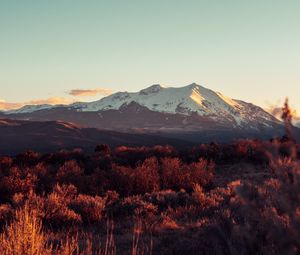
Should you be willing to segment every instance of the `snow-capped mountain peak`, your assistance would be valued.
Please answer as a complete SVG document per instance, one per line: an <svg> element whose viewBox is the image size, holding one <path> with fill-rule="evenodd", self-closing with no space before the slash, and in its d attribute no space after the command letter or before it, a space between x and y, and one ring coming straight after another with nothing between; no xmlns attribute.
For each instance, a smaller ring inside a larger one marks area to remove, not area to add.
<svg viewBox="0 0 300 255"><path fill-rule="evenodd" d="M181 122L175 125L188 125L185 123L190 123L199 122L199 126L203 122L210 120L210 123L217 123L220 125L234 127L243 127L253 129L257 129L258 126L272 127L272 123L279 122L270 114L265 111L261 108L252 104L230 98L218 92L213 91L195 83L180 87L166 87L159 84L155 84L137 92L118 92L103 98L97 101L88 103L76 103L66 106L59 106L44 105L26 106L18 110L7 112L5 114L30 114L39 111L46 111L55 108L50 112L53 114L58 111L65 111L64 119L69 120L71 115L75 112L80 114L86 112L95 112L100 118L104 114L113 118L114 114L126 113L126 109L135 109L138 114L142 108L147 109L153 113L156 113L162 117L168 119L177 115ZM63 120L63 117L58 118ZM147 123L147 116L145 120Z"/></svg>
<svg viewBox="0 0 300 255"><path fill-rule="evenodd" d="M139 92L140 95L145 95L154 94L159 92L165 88L163 87L159 84L155 84L147 88L140 91Z"/></svg>
<svg viewBox="0 0 300 255"><path fill-rule="evenodd" d="M195 83L193 83L186 86L180 87L164 87L158 84L153 85L138 92L119 92L106 97L94 102L88 103L80 103L73 106L78 110L76 111L95 111L118 110L131 103L134 102L153 111L172 114L191 115L192 113L196 113L200 116L206 116L218 121L227 121L234 122L237 127L248 123L255 118L259 118L270 121L274 121L273 117L260 108L251 104L229 98L218 92L213 91Z"/></svg>

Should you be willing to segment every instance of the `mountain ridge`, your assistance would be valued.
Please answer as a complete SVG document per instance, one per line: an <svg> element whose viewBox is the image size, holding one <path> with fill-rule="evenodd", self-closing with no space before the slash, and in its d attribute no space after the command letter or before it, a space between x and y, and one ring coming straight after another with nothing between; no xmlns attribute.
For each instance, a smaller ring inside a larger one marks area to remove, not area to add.
<svg viewBox="0 0 300 255"><path fill-rule="evenodd" d="M230 98L219 92L213 91L195 83L180 87L166 87L156 84L136 92L118 92L93 102L85 103L80 102L67 105L62 105L52 106L48 105L26 106L16 110L11 110L3 113L4 115L13 116L19 116L26 115L41 111L50 112L54 109L62 109L79 112L103 112L111 110L119 111L135 103L142 108L145 107L151 111L163 114L173 114L182 115L182 118L189 117L195 114L204 117L209 118L214 121L228 124L234 128L250 128L257 129L258 124L269 127L274 123L281 123L276 118L258 106L239 100Z"/></svg>
<svg viewBox="0 0 300 255"><path fill-rule="evenodd" d="M170 145L180 148L193 146L195 143L173 137L164 137L151 134L135 134L104 130L100 130L95 128L87 128L79 126L73 123L62 121L37 121L2 119L0 119L0 156L8 154L9 155L17 154L29 150L33 150L39 152L54 152L63 149L70 149L81 148L87 151L92 152L97 145L102 144L107 144L112 147L125 146L143 146Z"/></svg>

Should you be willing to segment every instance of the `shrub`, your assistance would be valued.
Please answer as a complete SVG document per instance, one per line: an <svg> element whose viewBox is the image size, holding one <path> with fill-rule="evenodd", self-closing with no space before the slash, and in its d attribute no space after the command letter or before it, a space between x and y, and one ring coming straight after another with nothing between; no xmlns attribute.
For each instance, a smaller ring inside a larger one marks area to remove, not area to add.
<svg viewBox="0 0 300 255"><path fill-rule="evenodd" d="M0 182L0 186L1 196L3 200L7 200L11 198L15 193L21 193L25 194L29 192L30 190L34 190L36 186L36 184L38 180L36 176L37 175L32 174L28 169L26 169L22 171L17 167L11 167L9 171L9 175L2 178L1 178Z"/></svg>
<svg viewBox="0 0 300 255"><path fill-rule="evenodd" d="M108 213L112 215L117 218L120 216L124 216L126 217L131 216L135 216L144 217L144 219L151 217L157 212L157 206L156 206L152 203L144 200L142 196L140 195L136 195L134 196L130 196L123 199L120 199L114 203L110 205L107 209Z"/></svg>
<svg viewBox="0 0 300 255"><path fill-rule="evenodd" d="M101 145L97 145L94 151L96 151L94 152L100 155L98 156L104 156L109 155L111 154L111 150L109 146L110 145L104 144L99 144Z"/></svg>
<svg viewBox="0 0 300 255"><path fill-rule="evenodd" d="M8 170L12 165L13 164L13 160L12 158L7 156L2 156L4 157L0 157L0 172L1 176L3 174L7 174Z"/></svg>
<svg viewBox="0 0 300 255"><path fill-rule="evenodd" d="M76 198L72 200L70 204L70 208L74 210L77 214L81 215L82 221L89 224L100 222L101 218L102 219L105 206L106 199L98 196L92 197L93 196L83 195L79 194Z"/></svg>
<svg viewBox="0 0 300 255"><path fill-rule="evenodd" d="M77 186L78 188L81 183L82 185L82 180L80 180L84 173L83 169L81 168L75 160L69 160L71 161L66 161L58 170L56 176L56 178L59 183L72 184Z"/></svg>
<svg viewBox="0 0 300 255"><path fill-rule="evenodd" d="M119 193L124 196L129 195L134 193L134 171L135 170L130 167L120 166L115 164L114 166L113 164L112 176L110 180L110 189L115 190Z"/></svg>
<svg viewBox="0 0 300 255"><path fill-rule="evenodd" d="M209 207L217 205L217 201L212 197L211 198L210 194L206 194L203 190L199 184L195 184L194 187L193 197L195 200L197 205L198 205L202 208L209 208Z"/></svg>
<svg viewBox="0 0 300 255"><path fill-rule="evenodd" d="M161 160L161 173L162 185L164 189L169 189L178 190L184 186L184 181L185 183L186 179L183 175L185 174L182 171L182 163L180 159L178 158L164 158L162 159Z"/></svg>
<svg viewBox="0 0 300 255"><path fill-rule="evenodd" d="M44 215L44 219L48 222L56 226L67 224L72 224L81 222L81 216L76 213L76 212L69 208L71 201L75 199L77 191L73 185L55 185L53 192L48 195L44 201L44 210L43 208Z"/></svg>
<svg viewBox="0 0 300 255"><path fill-rule="evenodd" d="M208 161L204 159L200 159L198 162L192 163L188 165L189 177L188 183L189 187L186 188L190 189L193 188L193 183L198 184L203 187L206 187L212 183L213 179L214 163Z"/></svg>
<svg viewBox="0 0 300 255"><path fill-rule="evenodd" d="M158 163L157 159L154 157L152 157L147 159L134 170L134 193L139 194L143 194L149 192L158 191L160 188L160 181Z"/></svg>
<svg viewBox="0 0 300 255"><path fill-rule="evenodd" d="M12 217L13 213L14 212L12 207L8 204L0 204L0 226L6 222Z"/></svg>
<svg viewBox="0 0 300 255"><path fill-rule="evenodd" d="M145 200L152 203L157 206L158 206L159 210L161 211L165 210L169 208L173 208L175 209L179 207L192 205L193 204L193 200L189 194L184 190L181 190L178 192L171 190L163 190L158 192L154 192L150 194L145 194L144 197Z"/></svg>
<svg viewBox="0 0 300 255"><path fill-rule="evenodd" d="M160 184L159 167L157 159L154 157L146 159L143 163L140 163L135 169L128 167L117 165L113 165L113 175L111 179L111 184L112 184L111 188L117 190L120 194L124 195L141 194L148 192L158 191L160 188Z"/></svg>
<svg viewBox="0 0 300 255"><path fill-rule="evenodd" d="M201 159L197 162L189 164L185 164L181 162L178 158L164 158L161 162L161 171L163 187L166 189L170 188L176 190L185 189L189 191L192 191L194 183L204 187L208 186L212 182L213 176L214 164L204 159Z"/></svg>
<svg viewBox="0 0 300 255"><path fill-rule="evenodd" d="M16 159L17 159L16 161L20 166L25 167L23 166L28 166L30 167L36 164L38 161L40 157L40 154L36 152L32 151L28 150L30 151L27 151L18 155L17 155Z"/></svg>

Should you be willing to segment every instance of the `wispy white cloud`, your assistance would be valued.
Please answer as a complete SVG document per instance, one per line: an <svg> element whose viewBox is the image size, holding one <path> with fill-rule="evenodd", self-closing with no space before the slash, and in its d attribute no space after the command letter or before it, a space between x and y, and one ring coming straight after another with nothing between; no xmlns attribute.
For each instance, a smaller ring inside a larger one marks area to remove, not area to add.
<svg viewBox="0 0 300 255"><path fill-rule="evenodd" d="M13 103L4 101L6 100L1 100L0 103L0 110L5 110L16 109L22 107L23 105L19 103Z"/></svg>
<svg viewBox="0 0 300 255"><path fill-rule="evenodd" d="M77 97L86 97L98 95L110 95L113 91L110 89L103 88L99 88L97 89L74 89L68 92L68 94Z"/></svg>

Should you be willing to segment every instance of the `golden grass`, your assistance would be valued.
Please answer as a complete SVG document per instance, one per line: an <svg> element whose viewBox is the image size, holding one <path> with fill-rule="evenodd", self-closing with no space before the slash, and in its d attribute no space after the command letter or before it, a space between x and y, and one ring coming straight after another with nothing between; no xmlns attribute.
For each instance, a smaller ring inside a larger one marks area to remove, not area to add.
<svg viewBox="0 0 300 255"><path fill-rule="evenodd" d="M65 237L58 241L51 232L49 233L43 231L43 227L41 219L38 216L37 211L30 208L27 202L24 206L16 211L13 221L8 224L4 227L4 231L0 235L0 254L3 255L89 255L93 254L98 255L117 255L117 249L114 238L114 223L111 219L107 221L107 230L106 239L103 247L101 250L101 244L95 246L98 246L93 248L93 236L83 236L80 240L78 232L75 236L65 232ZM150 251L145 251L144 246L141 250L140 241L142 230L142 224L140 220L134 225L133 236L133 240L131 252L132 255L145 254L152 254L152 242Z"/></svg>
<svg viewBox="0 0 300 255"><path fill-rule="evenodd" d="M22 209L16 211L15 217L14 221L10 224L6 226L4 232L0 236L0 253L4 255L19 255L23 254L30 255L51 254L51 245L47 243L47 239L45 235L42 230L42 222L37 216L35 211L30 210L26 203Z"/></svg>

